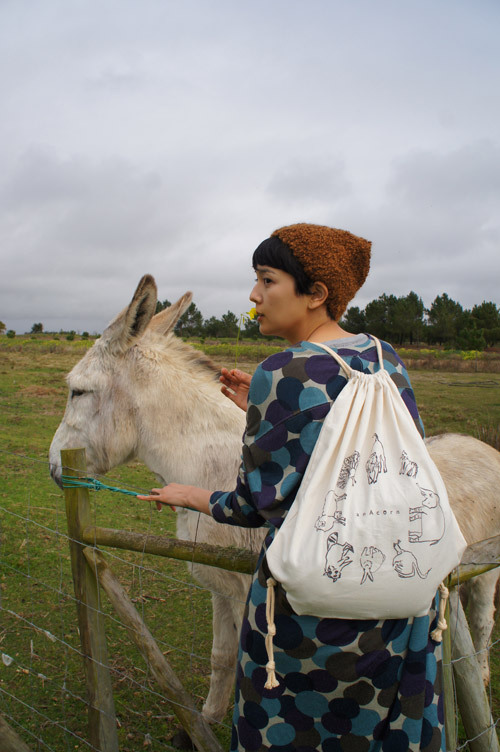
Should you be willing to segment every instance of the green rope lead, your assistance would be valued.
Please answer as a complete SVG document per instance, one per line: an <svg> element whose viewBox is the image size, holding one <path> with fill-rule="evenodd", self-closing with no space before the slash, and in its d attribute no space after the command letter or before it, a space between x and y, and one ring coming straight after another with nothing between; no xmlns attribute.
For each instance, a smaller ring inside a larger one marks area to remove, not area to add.
<svg viewBox="0 0 500 752"><path fill-rule="evenodd" d="M75 488L79 487L88 488L95 491L104 490L125 494L130 496L137 497L138 493L128 490L106 485L98 480L91 477L75 478L77 477L61 475L61 479L63 488ZM151 495L151 492L143 492L139 495ZM193 511L198 512L200 511L189 507L184 508Z"/></svg>
<svg viewBox="0 0 500 752"><path fill-rule="evenodd" d="M96 491L105 490L124 494L136 497L138 493L132 491L106 485L98 480L91 477L76 478L76 477L62 475L61 477L63 488L71 488L80 487L89 488Z"/></svg>

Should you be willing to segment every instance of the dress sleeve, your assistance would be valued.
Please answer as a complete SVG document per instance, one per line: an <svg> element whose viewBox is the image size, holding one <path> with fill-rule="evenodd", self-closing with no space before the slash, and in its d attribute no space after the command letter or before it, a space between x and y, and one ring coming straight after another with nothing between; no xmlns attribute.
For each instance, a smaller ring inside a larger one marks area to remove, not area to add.
<svg viewBox="0 0 500 752"><path fill-rule="evenodd" d="M307 406L300 409L300 394L308 391L294 380L281 379L276 371L265 370L265 362L257 368L251 382L247 412L247 423L243 443L242 460L235 490L231 492L214 492L210 500L210 509L215 521L246 527L274 526L279 527L294 500L304 472L317 439L324 418L332 404L321 389L314 390L315 394L308 394Z"/></svg>

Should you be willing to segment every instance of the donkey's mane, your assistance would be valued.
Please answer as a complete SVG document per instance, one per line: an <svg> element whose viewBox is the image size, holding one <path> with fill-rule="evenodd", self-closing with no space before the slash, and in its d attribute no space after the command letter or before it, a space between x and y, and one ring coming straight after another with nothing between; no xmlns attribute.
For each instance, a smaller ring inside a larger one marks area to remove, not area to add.
<svg viewBox="0 0 500 752"><path fill-rule="evenodd" d="M161 350L169 354L176 352L179 357L186 366L193 366L216 381L220 375L220 368L213 362L211 358L201 351L196 350L193 346L185 342L179 337L171 332L160 338L155 337L153 332L147 329L142 339L138 344L142 345L141 349L156 350ZM147 335L153 335L151 338Z"/></svg>
<svg viewBox="0 0 500 752"><path fill-rule="evenodd" d="M198 366L204 370L208 370L214 378L218 378L220 374L220 370L211 359L211 358L204 353L200 351L198 351L191 347L189 347L188 353L188 359L191 361L193 365Z"/></svg>

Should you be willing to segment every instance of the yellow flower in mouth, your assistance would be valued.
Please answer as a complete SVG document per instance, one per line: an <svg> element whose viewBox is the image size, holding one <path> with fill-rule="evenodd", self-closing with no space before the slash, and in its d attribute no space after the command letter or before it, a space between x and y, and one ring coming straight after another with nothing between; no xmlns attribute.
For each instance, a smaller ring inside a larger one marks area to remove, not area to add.
<svg viewBox="0 0 500 752"><path fill-rule="evenodd" d="M255 307L253 307L249 311L245 313L241 313L240 316L237 337L236 341L235 354L235 359L234 368L236 368L237 359L238 353L238 348L240 337L242 325L246 316L251 320L255 319L257 315L257 311Z"/></svg>

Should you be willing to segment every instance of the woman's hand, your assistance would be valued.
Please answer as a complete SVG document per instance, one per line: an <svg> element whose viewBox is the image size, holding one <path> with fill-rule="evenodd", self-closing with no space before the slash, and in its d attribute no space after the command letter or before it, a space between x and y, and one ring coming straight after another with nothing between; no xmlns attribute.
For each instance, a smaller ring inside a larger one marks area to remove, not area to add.
<svg viewBox="0 0 500 752"><path fill-rule="evenodd" d="M220 380L223 385L221 388L221 392L241 409L246 412L247 406L248 395L251 379L251 375L245 372L235 369L229 370L222 367L221 372Z"/></svg>
<svg viewBox="0 0 500 752"><path fill-rule="evenodd" d="M150 495L138 495L137 499L156 502L157 511L161 511L163 505L169 505L173 512L178 507L184 507L210 515L209 507L209 503L211 492L197 487L174 483L170 483L162 488L153 488Z"/></svg>

